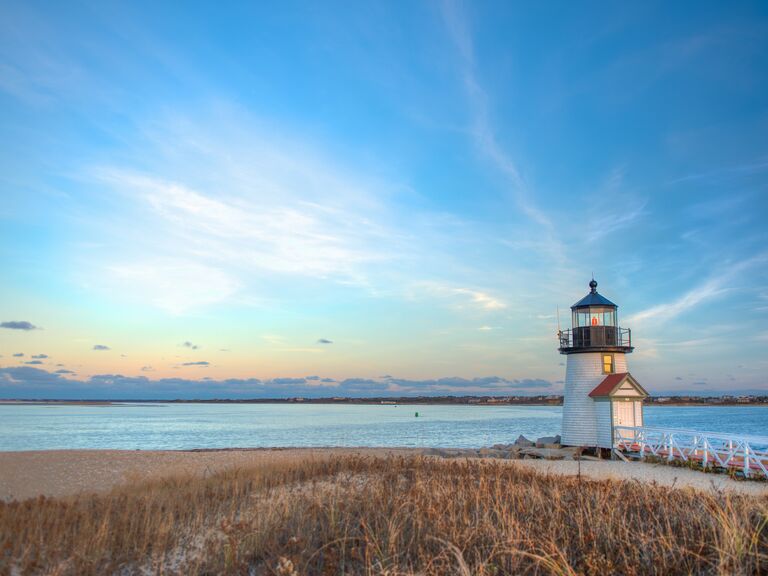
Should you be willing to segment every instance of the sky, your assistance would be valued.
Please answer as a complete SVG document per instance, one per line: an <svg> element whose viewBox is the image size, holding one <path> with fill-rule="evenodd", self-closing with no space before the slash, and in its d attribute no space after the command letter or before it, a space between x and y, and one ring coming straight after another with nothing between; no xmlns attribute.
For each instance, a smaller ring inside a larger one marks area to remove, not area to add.
<svg viewBox="0 0 768 576"><path fill-rule="evenodd" d="M765 2L279 2L0 2L0 398L177 398L562 393L566 357L557 353L558 309L562 328L570 326L569 307L586 294L593 274L601 293L619 305L619 324L631 328L635 352L627 358L633 375L653 394L768 393L768 7Z"/></svg>

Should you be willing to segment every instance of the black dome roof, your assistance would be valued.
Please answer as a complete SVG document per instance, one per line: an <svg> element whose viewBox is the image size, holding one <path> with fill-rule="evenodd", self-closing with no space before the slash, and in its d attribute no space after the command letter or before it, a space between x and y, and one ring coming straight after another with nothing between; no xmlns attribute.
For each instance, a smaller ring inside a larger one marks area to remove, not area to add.
<svg viewBox="0 0 768 576"><path fill-rule="evenodd" d="M596 289L598 284L593 278L589 283L590 289L590 293L585 296L571 307L572 309L577 308L593 306L605 306L617 308L618 306L598 293Z"/></svg>

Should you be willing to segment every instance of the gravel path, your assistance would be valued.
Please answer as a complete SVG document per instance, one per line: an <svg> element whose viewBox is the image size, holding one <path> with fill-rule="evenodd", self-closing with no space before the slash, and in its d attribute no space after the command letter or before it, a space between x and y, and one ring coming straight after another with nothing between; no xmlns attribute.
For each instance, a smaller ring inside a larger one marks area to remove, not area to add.
<svg viewBox="0 0 768 576"><path fill-rule="evenodd" d="M333 455L354 454L381 456L389 454L418 454L421 450L407 449L363 448L355 449L329 448L325 449L272 449L193 451L147 451L83 450L0 452L0 500L21 499L39 496L64 496L90 492L102 492L124 483L165 476L189 473L203 475L232 467L267 466L271 464L329 457ZM735 481L723 475L706 474L686 469L660 465L614 461L581 461L581 474L594 479L629 479L678 487L690 487L705 490L729 490L743 494L768 496L768 483ZM512 465L529 467L545 473L575 475L578 471L578 462L566 460L554 461L530 460L492 460Z"/></svg>

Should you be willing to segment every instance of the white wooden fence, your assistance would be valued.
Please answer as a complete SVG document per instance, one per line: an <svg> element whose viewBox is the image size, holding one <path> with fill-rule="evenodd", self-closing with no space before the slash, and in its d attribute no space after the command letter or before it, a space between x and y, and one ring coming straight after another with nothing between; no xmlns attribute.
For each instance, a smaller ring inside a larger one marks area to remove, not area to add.
<svg viewBox="0 0 768 576"><path fill-rule="evenodd" d="M677 460L697 462L704 467L714 467L739 471L746 477L763 477L768 479L768 437L702 432L667 428L614 426L614 447L618 450L636 454L641 458L648 456L654 456L672 461Z"/></svg>

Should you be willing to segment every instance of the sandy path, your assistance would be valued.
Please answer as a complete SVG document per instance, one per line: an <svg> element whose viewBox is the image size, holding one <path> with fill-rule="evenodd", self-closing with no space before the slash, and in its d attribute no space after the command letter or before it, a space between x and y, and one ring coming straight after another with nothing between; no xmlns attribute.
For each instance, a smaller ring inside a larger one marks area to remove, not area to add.
<svg viewBox="0 0 768 576"><path fill-rule="evenodd" d="M690 487L702 490L726 490L754 496L768 496L768 483L755 481L742 481L734 480L723 474L709 474L684 468L679 468L668 465L604 460L606 461L581 461L581 476L598 479L634 480L646 482L655 482L663 486ZM578 461L517 460L514 464L535 469L544 473L574 475L578 473Z"/></svg>
<svg viewBox="0 0 768 576"><path fill-rule="evenodd" d="M15 452L0 452L0 499L24 499L40 495L63 496L87 492L103 492L123 483L184 473L205 475L231 467L250 467L275 463L327 458L333 455L354 454L383 456L389 454L416 454L420 450L371 448L347 449L334 448L330 449L269 449L202 451L155 451L77 450ZM598 479L608 478L652 482L667 486L683 487L687 486L703 490L720 489L746 494L768 496L768 483L734 481L723 475L706 474L686 469L660 465L614 461L581 461L582 476ZM544 473L576 475L579 463L573 461L519 460L482 460L532 468Z"/></svg>
<svg viewBox="0 0 768 576"><path fill-rule="evenodd" d="M333 455L356 454L384 456L390 454L415 452L413 450L360 448L356 449L270 449L191 451L64 450L12 452L0 452L0 500L24 499L41 495L52 496L65 496L88 492L103 492L121 484L152 478L191 473L203 476L231 467L254 467L279 462L305 461L309 459L328 458Z"/></svg>

